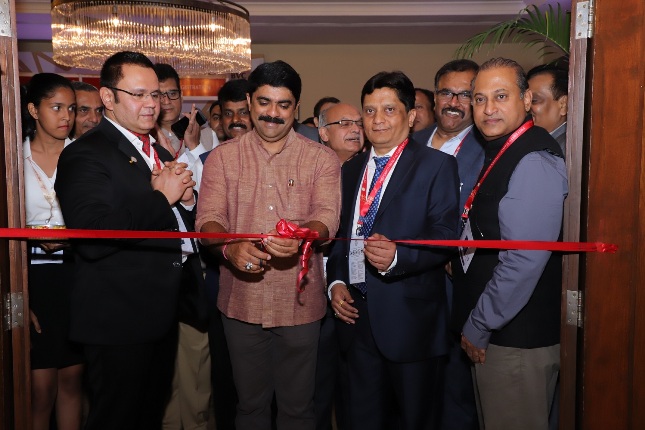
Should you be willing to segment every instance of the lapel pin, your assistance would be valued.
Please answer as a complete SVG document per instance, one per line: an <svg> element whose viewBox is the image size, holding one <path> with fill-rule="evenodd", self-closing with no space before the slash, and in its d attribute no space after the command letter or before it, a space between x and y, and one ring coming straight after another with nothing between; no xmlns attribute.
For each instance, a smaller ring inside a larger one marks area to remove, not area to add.
<svg viewBox="0 0 645 430"><path fill-rule="evenodd" d="M133 156L132 155L129 161L130 165L131 164L137 163L137 159Z"/></svg>

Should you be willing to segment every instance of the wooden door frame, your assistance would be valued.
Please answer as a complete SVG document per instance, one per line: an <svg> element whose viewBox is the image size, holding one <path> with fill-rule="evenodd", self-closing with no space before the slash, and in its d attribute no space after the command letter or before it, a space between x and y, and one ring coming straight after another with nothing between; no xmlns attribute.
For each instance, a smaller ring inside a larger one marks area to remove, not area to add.
<svg viewBox="0 0 645 430"><path fill-rule="evenodd" d="M2 382L11 382L12 390L4 387L0 405L3 413L12 411L9 417L3 417L3 424L16 429L31 429L30 399L31 395L31 378L29 354L29 317L24 311L28 308L26 242L11 240L0 240L1 251L2 301L4 306L7 292L23 297L22 325L11 327L11 331L3 332ZM2 99L1 111L3 127L2 139L3 149L1 157L5 173L4 182L0 188L0 195L4 194L7 203L0 216L2 226L17 228L24 226L24 185L22 177L23 157L22 158L20 104L20 88L18 76L17 45L17 30L14 0L0 0L0 18L8 23L0 26L0 91ZM7 352L14 356L10 364L5 359ZM5 397L8 392L12 394L11 400ZM3 346L11 344L11 352ZM12 369L12 374L6 375L8 369Z"/></svg>

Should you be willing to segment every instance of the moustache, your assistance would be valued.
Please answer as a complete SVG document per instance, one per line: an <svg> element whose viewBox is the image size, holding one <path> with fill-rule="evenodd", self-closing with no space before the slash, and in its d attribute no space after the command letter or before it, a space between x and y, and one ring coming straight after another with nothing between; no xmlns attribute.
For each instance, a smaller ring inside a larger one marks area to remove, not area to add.
<svg viewBox="0 0 645 430"><path fill-rule="evenodd" d="M277 117L272 117L268 115L260 115L258 118L258 120L278 124L285 124L285 123L284 119Z"/></svg>
<svg viewBox="0 0 645 430"><path fill-rule="evenodd" d="M443 108L441 112L442 114L451 113L458 113L461 117L463 119L465 115L465 112L461 110L454 108Z"/></svg>
<svg viewBox="0 0 645 430"><path fill-rule="evenodd" d="M234 128L241 128L245 130L247 129L247 126L243 123L234 123L236 122L232 123L228 126L229 130L232 130Z"/></svg>

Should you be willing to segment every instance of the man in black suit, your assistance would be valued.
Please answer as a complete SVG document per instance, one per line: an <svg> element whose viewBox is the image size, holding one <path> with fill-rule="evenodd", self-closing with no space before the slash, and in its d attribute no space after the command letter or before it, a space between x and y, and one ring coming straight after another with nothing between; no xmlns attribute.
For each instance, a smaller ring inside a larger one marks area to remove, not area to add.
<svg viewBox="0 0 645 430"><path fill-rule="evenodd" d="M86 429L160 429L166 398L169 391L176 348L177 300L182 272L182 244L180 239L112 240L89 240L76 241L77 268L71 306L71 339L84 345L88 371L90 408ZM170 154L162 148L151 146L149 132L154 126L160 110L159 82L149 59L140 53L120 52L109 58L102 67L100 95L105 107L105 116L99 125L67 147L60 156L55 187L67 226L75 229L176 230L187 223L194 205L191 174L183 163L173 162ZM177 218L173 206L183 215Z"/></svg>
<svg viewBox="0 0 645 430"><path fill-rule="evenodd" d="M444 266L452 251L447 249L397 244L388 239L456 239L458 224L458 176L455 158L409 139L409 131L414 119L415 90L411 82L402 72L381 72L370 79L362 89L362 112L365 134L373 145L371 150L355 157L344 164L342 172L342 201L341 222L338 237L355 240L338 242L332 249L327 268L332 306L338 317L337 326L341 351L346 355L348 365L350 422L353 429L391 429L414 430L438 428L440 418L444 361L448 351L447 336L448 315L446 299Z"/></svg>
<svg viewBox="0 0 645 430"><path fill-rule="evenodd" d="M475 184L484 161L484 139L473 125L470 85L479 68L478 64L470 60L462 59L451 61L442 66L435 75L435 112L436 124L412 134L413 139L455 157L457 162L460 181L460 191L459 208L463 207ZM442 430L475 430L479 429L471 373L471 361L461 348L459 333L452 333L450 337L450 352L446 366L446 378ZM452 280L447 276L446 282L449 306L451 310L453 291Z"/></svg>

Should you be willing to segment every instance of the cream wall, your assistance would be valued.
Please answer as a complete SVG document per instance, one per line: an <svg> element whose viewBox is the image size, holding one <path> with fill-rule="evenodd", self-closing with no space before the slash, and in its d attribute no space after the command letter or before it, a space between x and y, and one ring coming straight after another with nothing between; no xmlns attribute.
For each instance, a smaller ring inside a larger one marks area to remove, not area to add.
<svg viewBox="0 0 645 430"><path fill-rule="evenodd" d="M453 54L459 45L453 45L252 45L253 56L263 56L265 61L283 60L292 65L300 75L303 82L300 109L300 120L313 115L313 107L319 98L326 96L333 96L360 107L360 93L363 85L373 75L381 71L401 70L408 75L416 87L433 89L435 72L445 63L453 59ZM523 45L513 44L505 44L490 52L486 51L472 59L479 63L494 56L504 56L518 61L527 70L535 65L542 64L542 60L537 47L528 49Z"/></svg>

